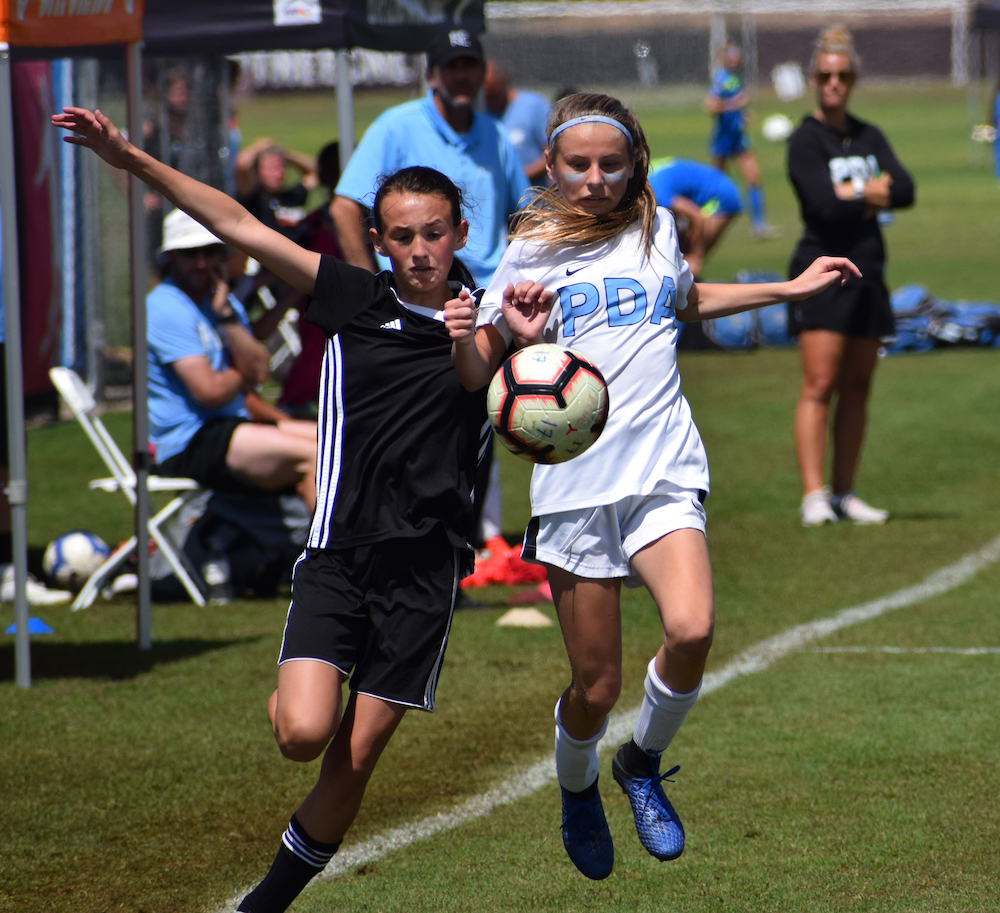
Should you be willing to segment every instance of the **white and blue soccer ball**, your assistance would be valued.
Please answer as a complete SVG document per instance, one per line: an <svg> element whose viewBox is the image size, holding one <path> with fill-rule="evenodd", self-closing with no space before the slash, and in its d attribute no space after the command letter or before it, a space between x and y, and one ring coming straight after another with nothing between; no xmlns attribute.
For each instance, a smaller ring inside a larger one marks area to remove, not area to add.
<svg viewBox="0 0 1000 913"><path fill-rule="evenodd" d="M50 583L63 589L79 590L90 576L104 561L110 554L110 548L99 536L86 531L71 531L59 537L48 544L43 557L43 569Z"/></svg>

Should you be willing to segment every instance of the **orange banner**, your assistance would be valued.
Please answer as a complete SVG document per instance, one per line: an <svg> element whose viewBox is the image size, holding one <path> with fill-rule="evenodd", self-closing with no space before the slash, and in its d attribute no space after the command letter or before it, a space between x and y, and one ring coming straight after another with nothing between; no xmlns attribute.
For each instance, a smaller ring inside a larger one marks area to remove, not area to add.
<svg viewBox="0 0 1000 913"><path fill-rule="evenodd" d="M0 0L0 42L5 42L14 47L36 47L55 48L139 41L142 37L143 0Z"/></svg>

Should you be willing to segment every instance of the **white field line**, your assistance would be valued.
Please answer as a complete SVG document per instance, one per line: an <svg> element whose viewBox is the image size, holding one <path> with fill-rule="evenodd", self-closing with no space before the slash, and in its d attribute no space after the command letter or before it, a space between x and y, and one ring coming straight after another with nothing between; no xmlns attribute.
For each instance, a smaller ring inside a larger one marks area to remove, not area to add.
<svg viewBox="0 0 1000 913"><path fill-rule="evenodd" d="M942 647L937 646L909 648L886 646L845 646L838 647L815 648L808 652L828 654L856 653L863 654L868 653L899 654L950 654L971 656L1000 654L1000 647L964 648Z"/></svg>
<svg viewBox="0 0 1000 913"><path fill-rule="evenodd" d="M1000 536L980 549L933 573L922 582L885 597L843 610L833 616L799 625L750 647L720 669L705 675L700 695L707 695L740 677L765 670L777 660L802 649L806 645L841 629L871 620L894 610L910 606L946 592L964 583L982 569L1000 559ZM449 811L430 816L390 830L338 852L314 882L335 878L419 841L458 827L539 790L555 779L554 757L550 755L515 774L492 790L458 804ZM639 707L613 714L604 741L604 746L615 746L631 736L638 714ZM217 913L232 913L242 898L253 886L248 885L221 907Z"/></svg>

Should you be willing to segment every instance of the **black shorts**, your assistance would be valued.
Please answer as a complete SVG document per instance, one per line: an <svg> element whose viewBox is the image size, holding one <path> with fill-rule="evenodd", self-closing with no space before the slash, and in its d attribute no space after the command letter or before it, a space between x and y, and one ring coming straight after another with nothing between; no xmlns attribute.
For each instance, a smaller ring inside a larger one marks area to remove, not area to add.
<svg viewBox="0 0 1000 913"><path fill-rule="evenodd" d="M818 329L832 331L846 336L879 339L893 335L895 330L894 317L887 289L882 282L857 280L853 278L844 286L835 285L821 293L808 299L788 303L788 330L790 335L798 336L801 331Z"/></svg>
<svg viewBox="0 0 1000 913"><path fill-rule="evenodd" d="M310 658L332 665L350 678L350 691L433 712L436 687L446 647L460 580L466 571L465 550L453 547L441 525L427 535L415 538L401 538L345 549L309 549L295 564L292 593L278 663Z"/></svg>
<svg viewBox="0 0 1000 913"><path fill-rule="evenodd" d="M200 485L213 490L237 494L250 493L260 494L260 490L247 482L227 465L226 458L233 433L238 426L251 420L238 417L208 418L193 436L184 450L159 464L157 472L164 477L179 477L195 479Z"/></svg>

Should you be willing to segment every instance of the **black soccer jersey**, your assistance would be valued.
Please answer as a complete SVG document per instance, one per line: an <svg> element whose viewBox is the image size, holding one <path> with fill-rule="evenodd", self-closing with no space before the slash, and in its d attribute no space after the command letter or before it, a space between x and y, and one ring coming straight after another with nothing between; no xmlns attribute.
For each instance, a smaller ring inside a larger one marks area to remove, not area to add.
<svg viewBox="0 0 1000 913"><path fill-rule="evenodd" d="M442 523L455 547L467 547L473 539L473 496L476 467L489 436L484 391L468 392L461 385L451 359L452 342L442 321L401 306L393 290L391 272L374 275L324 255L321 260L313 298L304 316L328 335L319 393L319 436L317 456L317 504L307 544L315 548L344 548L400 537L420 536Z"/></svg>

